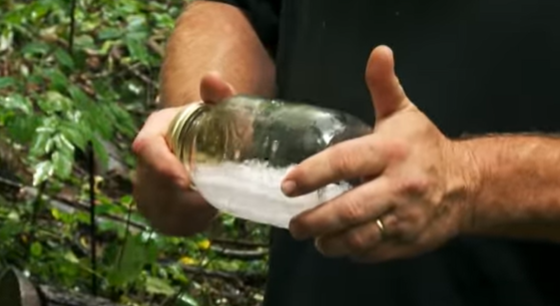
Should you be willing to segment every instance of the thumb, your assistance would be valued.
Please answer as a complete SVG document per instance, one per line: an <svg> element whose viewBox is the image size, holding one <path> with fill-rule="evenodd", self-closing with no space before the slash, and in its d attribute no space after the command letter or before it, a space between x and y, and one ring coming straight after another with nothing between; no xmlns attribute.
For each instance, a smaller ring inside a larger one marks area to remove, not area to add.
<svg viewBox="0 0 560 306"><path fill-rule="evenodd" d="M236 94L234 89L232 85L224 80L221 75L217 72L209 72L202 78L200 86L200 95L202 100L206 103L218 103L223 100L231 96Z"/></svg>
<svg viewBox="0 0 560 306"><path fill-rule="evenodd" d="M366 71L366 82L372 99L377 121L384 119L399 111L413 105L407 97L394 71L394 63L393 52L389 47L383 46L379 46L373 50L368 61Z"/></svg>

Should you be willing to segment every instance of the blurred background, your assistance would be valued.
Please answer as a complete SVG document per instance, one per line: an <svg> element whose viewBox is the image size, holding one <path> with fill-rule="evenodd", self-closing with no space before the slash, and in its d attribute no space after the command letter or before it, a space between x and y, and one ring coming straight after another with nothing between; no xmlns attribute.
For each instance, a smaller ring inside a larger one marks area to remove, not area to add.
<svg viewBox="0 0 560 306"><path fill-rule="evenodd" d="M166 40L186 2L178 0L40 0L36 1L0 0L0 306L77 305L260 305L266 280L266 265L268 253L268 228L222 215L208 232L194 237L176 238L157 235L137 212L131 194L135 163L130 148L133 138L148 114L157 107L158 77ZM40 304L26 304L18 300L22 282L28 282L41 298Z"/></svg>

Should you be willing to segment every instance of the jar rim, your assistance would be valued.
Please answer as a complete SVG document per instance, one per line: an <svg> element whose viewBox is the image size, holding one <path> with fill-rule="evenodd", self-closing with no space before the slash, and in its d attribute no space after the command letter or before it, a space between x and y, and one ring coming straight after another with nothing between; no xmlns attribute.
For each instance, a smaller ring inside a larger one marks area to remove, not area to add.
<svg viewBox="0 0 560 306"><path fill-rule="evenodd" d="M189 168L189 159L192 143L186 140L193 125L199 114L206 109L204 102L200 101L197 102L189 103L174 117L169 126L167 133L167 141L171 150L182 163Z"/></svg>

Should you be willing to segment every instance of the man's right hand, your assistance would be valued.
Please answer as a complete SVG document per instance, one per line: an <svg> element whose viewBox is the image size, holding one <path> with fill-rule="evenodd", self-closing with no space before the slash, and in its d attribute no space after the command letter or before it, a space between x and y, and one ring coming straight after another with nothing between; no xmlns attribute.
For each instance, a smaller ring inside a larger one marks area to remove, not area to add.
<svg viewBox="0 0 560 306"><path fill-rule="evenodd" d="M183 107L174 107L160 110L151 114L133 142L132 148L137 157L136 177L133 194L139 210L149 221L154 228L164 234L178 236L190 235L204 230L210 223L216 212L198 193L190 189L190 177L183 165L170 150L165 138L170 122ZM200 97L206 103L217 103L227 97L235 94L233 87L222 79L218 73L209 73L201 79L200 88Z"/></svg>

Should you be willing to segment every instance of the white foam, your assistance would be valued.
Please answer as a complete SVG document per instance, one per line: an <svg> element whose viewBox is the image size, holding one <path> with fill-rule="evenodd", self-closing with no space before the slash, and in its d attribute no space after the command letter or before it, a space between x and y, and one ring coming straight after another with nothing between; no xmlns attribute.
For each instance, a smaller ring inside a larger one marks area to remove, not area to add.
<svg viewBox="0 0 560 306"><path fill-rule="evenodd" d="M204 198L212 205L221 211L242 219L283 228L288 228L290 219L300 213L327 201L350 189L350 184L331 184L315 192L293 198L286 197L280 190L281 181L290 167L282 168L273 168L262 162L251 161L242 163L225 162L217 165L199 164L192 175L196 187Z"/></svg>

